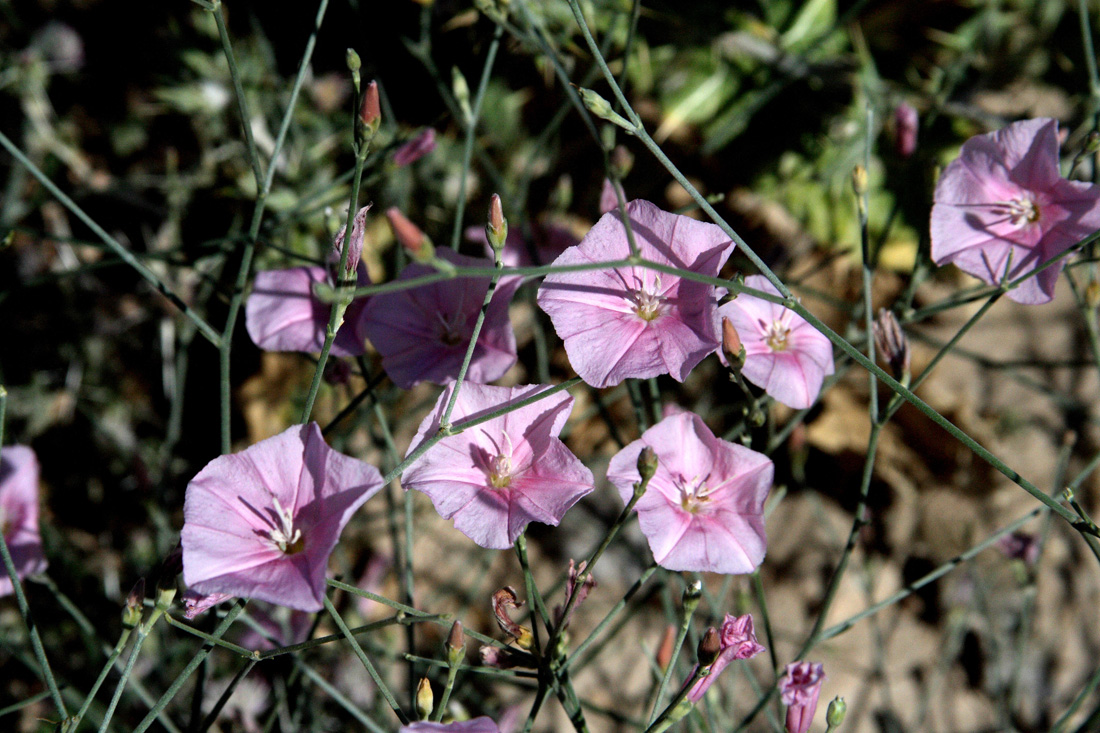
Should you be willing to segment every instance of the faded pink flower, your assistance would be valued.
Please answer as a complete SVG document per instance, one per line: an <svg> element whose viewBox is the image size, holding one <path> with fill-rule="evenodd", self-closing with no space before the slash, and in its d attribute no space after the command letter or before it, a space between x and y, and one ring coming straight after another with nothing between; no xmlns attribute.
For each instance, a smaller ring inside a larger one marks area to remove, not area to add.
<svg viewBox="0 0 1100 733"><path fill-rule="evenodd" d="M806 733L809 729L815 713L825 675L822 663L796 662L787 665L785 676L779 681L779 689L783 704L788 706L786 718L786 733Z"/></svg>
<svg viewBox="0 0 1100 733"><path fill-rule="evenodd" d="M27 576L45 571L47 563L43 553L38 519L39 515L38 496L39 464L32 449L26 446L14 445L0 448L0 530L11 554L17 577L21 579ZM4 565L0 562L0 597L14 592L14 585Z"/></svg>
<svg viewBox="0 0 1100 733"><path fill-rule="evenodd" d="M532 238L530 244L524 239L521 226L510 226L502 253L502 261L506 267L518 267L550 264L568 248L577 244L578 240L568 228L555 223L531 223L531 232ZM487 239L484 225L467 227L464 233L468 241L483 245L487 257L492 258L496 255ZM533 259L531 252L533 247L537 261Z"/></svg>
<svg viewBox="0 0 1100 733"><path fill-rule="evenodd" d="M756 640L751 613L738 617L726 614L720 632L721 650L708 675L698 680L689 692L686 699L693 703L697 703L721 673L732 661L752 658L766 650ZM689 678L695 675L693 671Z"/></svg>
<svg viewBox="0 0 1100 733"><path fill-rule="evenodd" d="M1003 554L1010 559L1018 559L1032 567L1038 560L1041 549L1039 539L1036 535L1020 531L1016 531L1002 537L997 541L996 545Z"/></svg>
<svg viewBox="0 0 1100 733"><path fill-rule="evenodd" d="M764 559L766 544L762 507L772 483L774 468L772 461L756 451L715 437L697 415L686 413L669 417L645 431L640 439L629 444L612 458L607 472L608 480L617 487L625 504L633 497L633 485L641 478L637 469L638 454L648 445L658 456L658 467L636 507L641 529L658 564L673 571L702 571L735 574L751 572Z"/></svg>
<svg viewBox="0 0 1100 733"><path fill-rule="evenodd" d="M410 165L434 150L436 146L436 134L434 129L429 127L419 133L396 150L393 156L393 161L399 168Z"/></svg>
<svg viewBox="0 0 1100 733"><path fill-rule="evenodd" d="M403 487L426 493L443 519L453 519L456 528L482 547L501 549L510 548L531 520L555 526L574 503L593 490L593 475L557 436L565 425L574 401L566 392L560 392L441 440L410 466L402 476ZM463 383L451 417L453 427L546 390L548 385L502 387ZM454 385L444 390L431 414L423 420L409 450L410 455L428 437L436 434Z"/></svg>
<svg viewBox="0 0 1100 733"><path fill-rule="evenodd" d="M316 423L294 426L239 453L214 458L187 486L184 508L184 526L181 533L184 581L198 594L224 593L233 596L258 599L305 611L319 611L323 606L326 564L342 530L357 508L383 486L377 468L333 451L327 446Z"/></svg>
<svg viewBox="0 0 1100 733"><path fill-rule="evenodd" d="M425 381L441 385L454 381L457 377L491 279L486 276L455 278L374 296L368 302L362 317L362 329L381 355L383 368L397 386L406 389ZM515 336L508 318L508 307L521 279L515 276L501 276L492 296L466 377L470 382L485 383L499 379L517 361ZM492 267L489 261L457 254L447 248L436 251L437 257L459 267ZM397 280L404 280L437 273L434 267L413 262L403 270Z"/></svg>
<svg viewBox="0 0 1100 733"><path fill-rule="evenodd" d="M797 409L809 408L817 398L825 377L834 372L833 352L829 340L801 317L783 306L743 293L719 308L720 317L731 321L744 348L745 362L741 370L744 377L781 403ZM763 276L756 275L745 278L745 285L754 289L778 295L777 289ZM719 358L726 364L725 355L718 349Z"/></svg>
<svg viewBox="0 0 1100 733"><path fill-rule="evenodd" d="M668 373L682 383L694 366L720 345L714 287L638 266L627 266L612 269L556 273L546 277L537 295L538 304L548 313L576 372L589 384L598 388L616 385L629 377L646 378ZM642 258L715 278L735 245L717 226L666 212L647 201L637 200L627 203L627 213ZM632 254L619 212L608 212L593 227L579 245L570 248L554 261L555 267L623 260Z"/></svg>
<svg viewBox="0 0 1100 733"><path fill-rule="evenodd" d="M399 729L399 733L499 733L499 729L496 723L486 715L466 721L445 724L425 721L412 723Z"/></svg>
<svg viewBox="0 0 1100 733"><path fill-rule="evenodd" d="M357 272L366 235L366 216L372 204L368 204L360 209L353 218L352 227L352 235L348 245L349 250L347 263L344 272L344 280L351 280L353 275ZM346 226L334 237L333 251L330 255L330 261L335 268L342 261L344 242L346 234Z"/></svg>
<svg viewBox="0 0 1100 733"><path fill-rule="evenodd" d="M959 157L944 169L935 190L931 219L931 258L939 265L950 263L989 284L998 284L1005 278L1016 280L1100 229L1100 186L1061 178L1059 171L1059 147L1057 121L1048 118L1016 122L999 131L970 138L961 148ZM1039 304L1051 301L1057 279L1064 266L1064 258L1006 293L1009 298L1023 304Z"/></svg>
<svg viewBox="0 0 1100 733"><path fill-rule="evenodd" d="M180 596L185 609L185 618L192 620L198 616L216 605L234 598L231 594L221 593L202 594L197 592L192 589L188 589Z"/></svg>

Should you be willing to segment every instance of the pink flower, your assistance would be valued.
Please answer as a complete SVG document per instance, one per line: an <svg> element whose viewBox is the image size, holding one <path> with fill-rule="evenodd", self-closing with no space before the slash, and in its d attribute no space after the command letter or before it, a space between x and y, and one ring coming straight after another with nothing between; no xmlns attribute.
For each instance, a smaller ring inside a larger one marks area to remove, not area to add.
<svg viewBox="0 0 1100 733"><path fill-rule="evenodd" d="M595 387L615 386L628 377L646 378L668 373L682 383L694 366L720 345L714 287L641 267L628 266L605 270L558 273L546 277L538 293L538 304L547 312L564 344L571 364L584 381ZM717 226L663 211L647 201L638 200L627 203L627 211L641 257L715 278L735 246ZM552 263L557 266L598 263L623 259L632 254L619 212L608 212L591 229L580 244L567 250Z"/></svg>
<svg viewBox="0 0 1100 733"><path fill-rule="evenodd" d="M593 475L557 436L565 425L574 401L566 392L560 392L441 440L409 467L402 476L403 487L426 493L443 519L454 519L455 527L483 548L503 549L510 548L531 520L556 526L572 505L593 489ZM464 422L546 390L548 385L503 387L463 383L451 419L456 429ZM438 432L441 417L454 386L445 389L432 413L422 422L408 452L412 453L426 438Z"/></svg>
<svg viewBox="0 0 1100 733"><path fill-rule="evenodd" d="M638 456L646 446L652 447L658 458L658 467L645 492L636 505L640 527L658 564L670 570L683 571L706 571L730 574L749 573L764 559L766 544L763 516L763 504L772 483L774 468L772 461L756 451L715 437L697 415L685 413L666 418L628 445L612 458L607 473L609 481L617 487L625 504L632 498L634 485L640 478L637 468Z"/></svg>
<svg viewBox="0 0 1100 733"><path fill-rule="evenodd" d="M623 191L621 184L614 183L611 179L605 178L602 186L599 205L601 214L616 211L619 205L619 196ZM622 198L625 202L625 193Z"/></svg>
<svg viewBox="0 0 1100 733"><path fill-rule="evenodd" d="M334 239L333 248L327 255L329 267L307 266L258 272L246 306L246 328L253 341L259 348L269 351L296 351L316 353L322 350L332 305L316 299L313 290L314 283L332 284L341 259L346 228L341 230ZM357 356L365 353L365 340L359 323L366 300L358 298L348 306L330 352L334 356ZM370 283L365 267L359 266L365 234L368 205L359 210L354 217L346 271L347 278L356 272L356 286L364 286Z"/></svg>
<svg viewBox="0 0 1100 733"><path fill-rule="evenodd" d="M38 493L39 465L32 449L25 446L14 445L0 448L0 530L8 547L18 579L46 570L47 563L43 553L38 520ZM4 566L0 562L0 597L14 592L13 583Z"/></svg>
<svg viewBox="0 0 1100 733"><path fill-rule="evenodd" d="M313 283L330 283L325 267L310 266L259 272L246 305L246 328L254 343L265 351L296 351L316 353L322 350L331 312L331 304L320 301L313 294ZM359 322L366 303L366 299L357 299L348 306L341 326L336 335L330 353L337 357L362 355L365 351L365 339ZM357 284L366 286L370 282L362 276Z"/></svg>
<svg viewBox="0 0 1100 733"><path fill-rule="evenodd" d="M185 498L182 537L184 582L199 594L219 593L262 600L305 611L321 610L327 562L342 530L357 508L383 486L378 470L371 466L333 451L327 446L316 423L294 426L239 453L214 458L188 485Z"/></svg>
<svg viewBox="0 0 1100 733"><path fill-rule="evenodd" d="M192 620L203 613L216 605L234 598L232 594L222 593L201 594L192 589L188 589L180 596L185 608L184 614L187 619Z"/></svg>
<svg viewBox="0 0 1100 733"><path fill-rule="evenodd" d="M809 408L816 400L825 377L834 372L833 352L830 341L801 317L783 306L743 293L719 308L720 317L729 320L734 327L745 351L745 362L741 370L744 377L778 401L796 409ZM776 288L763 276L756 275L745 278L745 286L778 295ZM726 363L725 355L719 350L719 357Z"/></svg>
<svg viewBox="0 0 1100 733"><path fill-rule="evenodd" d="M778 682L782 701L788 708L786 719L786 733L806 733L809 729L814 716L825 675L822 663L797 662L786 665L786 675Z"/></svg>
<svg viewBox="0 0 1100 733"><path fill-rule="evenodd" d="M434 128L426 128L396 150L393 156L393 162L400 168L411 164L433 151L436 146L436 134Z"/></svg>
<svg viewBox="0 0 1100 733"><path fill-rule="evenodd" d="M430 722L416 722L400 728L398 733L499 733L498 725L488 717L483 716L466 721L446 724Z"/></svg>
<svg viewBox="0 0 1100 733"><path fill-rule="evenodd" d="M550 264L568 248L577 244L578 240L568 228L553 223L531 223L532 240L530 248L523 237L521 226L510 227L502 253L502 261L506 267L518 267ZM494 258L494 252L487 238L484 226L470 226L465 231L465 236L468 241L482 244L488 258ZM537 261L531 257L531 247L534 249Z"/></svg>
<svg viewBox="0 0 1100 733"><path fill-rule="evenodd" d="M1100 228L1100 186L1061 178L1059 171L1059 150L1057 122L1051 118L1016 122L999 131L974 137L963 144L958 158L946 167L936 186L931 217L931 255L936 264L950 263L989 284L999 284L1004 277L1013 280L1024 276L1044 262L1060 254ZM1064 265L1064 258L1008 292L1009 298L1023 304L1040 304L1052 300L1056 280Z"/></svg>
<svg viewBox="0 0 1100 733"><path fill-rule="evenodd" d="M456 278L374 296L368 302L362 317L362 328L382 357L382 366L396 385L406 390L423 381L442 385L454 381L457 377L491 279L486 276ZM517 276L503 276L498 282L488 309L466 377L471 382L486 383L500 378L517 360L515 337L508 318L508 305L520 282ZM493 264L486 260L458 255L447 248L436 251L437 257L459 267L485 267ZM398 281L438 273L435 268L413 262L403 270Z"/></svg>
<svg viewBox="0 0 1100 733"><path fill-rule="evenodd" d="M766 649L756 641L751 613L738 617L727 614L720 630L721 650L717 659L711 666L710 673L697 681L687 696L687 700L693 703L697 703L721 673L732 661L752 658Z"/></svg>

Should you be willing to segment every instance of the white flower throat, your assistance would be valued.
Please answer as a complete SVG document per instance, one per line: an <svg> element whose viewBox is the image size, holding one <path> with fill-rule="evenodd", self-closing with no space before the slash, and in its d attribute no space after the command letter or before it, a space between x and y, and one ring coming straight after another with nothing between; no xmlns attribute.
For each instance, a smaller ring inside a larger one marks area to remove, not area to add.
<svg viewBox="0 0 1100 733"><path fill-rule="evenodd" d="M509 486L514 475L514 467L512 461L513 446L509 435L504 431L501 441L501 452L489 459L489 480L492 487L496 489L503 489Z"/></svg>
<svg viewBox="0 0 1100 733"><path fill-rule="evenodd" d="M640 278L635 277L638 287L628 290L627 299L631 302L633 312L645 321L652 321L662 315L666 299L661 293L662 288L660 276L656 275L651 284L647 285L642 282Z"/></svg>
<svg viewBox="0 0 1100 733"><path fill-rule="evenodd" d="M1013 225L1017 227L1022 227L1039 221L1041 214L1038 203L1033 199L1025 195L1007 201L995 202L993 206L1005 214Z"/></svg>
<svg viewBox="0 0 1100 733"><path fill-rule="evenodd" d="M770 349L774 352L780 352L788 350L788 338L792 328L786 323L785 317L766 325L762 321L761 325L764 327L765 341Z"/></svg>
<svg viewBox="0 0 1100 733"><path fill-rule="evenodd" d="M711 495L718 487L708 486L706 482L709 476L702 480L697 476L687 481L681 476L676 482L680 495L682 508L686 511L693 514L699 513L710 503Z"/></svg>
<svg viewBox="0 0 1100 733"><path fill-rule="evenodd" d="M304 548L304 540L300 529L293 526L293 518L290 512L282 506L278 498L272 494L272 499L278 524L273 526L269 532L269 538L277 546L279 550L287 554L295 554Z"/></svg>

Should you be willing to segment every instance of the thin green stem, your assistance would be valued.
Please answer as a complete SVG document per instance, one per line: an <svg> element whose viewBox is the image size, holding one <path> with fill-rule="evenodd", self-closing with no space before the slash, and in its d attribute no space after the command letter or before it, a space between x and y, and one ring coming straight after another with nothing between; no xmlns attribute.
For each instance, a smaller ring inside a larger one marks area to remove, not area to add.
<svg viewBox="0 0 1100 733"><path fill-rule="evenodd" d="M124 629L120 637L92 687L87 694L83 703L77 713L70 720L65 722L65 731L75 731L91 706L100 688L115 665L116 661L121 655L131 634L131 629Z"/></svg>
<svg viewBox="0 0 1100 733"><path fill-rule="evenodd" d="M477 133L477 127L483 101L491 78L491 74L504 30L503 26L497 25L486 56L481 76L466 125L466 137L463 152L462 166L459 181L459 188L451 240L451 248L456 251L459 249L466 205L466 193L468 177Z"/></svg>
<svg viewBox="0 0 1100 733"><path fill-rule="evenodd" d="M659 567L654 563L647 568L639 578L585 639L580 643L569 657L562 665L562 669L569 669L596 640L626 606L635 595L645 584ZM583 667L581 663L578 668Z"/></svg>
<svg viewBox="0 0 1100 733"><path fill-rule="evenodd" d="M262 187L264 180L264 176L258 150L252 131L252 118L243 87L242 78L239 71L223 14L221 10L221 0L214 0L211 10L217 26L224 54L228 63L231 79L234 86L242 128L256 185L258 189Z"/></svg>
<svg viewBox="0 0 1100 733"><path fill-rule="evenodd" d="M323 600L325 608L344 636L351 645L354 652L382 694L387 703L394 712L402 725L408 725L410 721L400 707L393 695L360 645L326 594Z"/></svg>
<svg viewBox="0 0 1100 733"><path fill-rule="evenodd" d="M688 600L685 593L685 603L680 625L669 662L655 691L649 718L649 730L653 729L679 701L679 696L658 715L658 710L665 691L670 681L690 626L691 618L698 604L698 599L693 603ZM689 683L684 689L685 694L693 683Z"/></svg>
<svg viewBox="0 0 1100 733"><path fill-rule="evenodd" d="M476 349L478 337L483 326L487 312L501 274L503 265L499 251L496 256L497 260L495 270L488 287L476 320L465 355L447 404L440 421L440 429L445 432L450 430L450 418L458 398L459 393Z"/></svg>
<svg viewBox="0 0 1100 733"><path fill-rule="evenodd" d="M5 571L12 584L13 590L20 615L28 634L32 649L39 666L41 676L49 691L52 702L62 718L68 717L68 712L50 666L36 626L32 618L22 582L15 567L4 533L0 531L0 553ZM3 446L4 428L6 419L7 389L0 384L0 446Z"/></svg>

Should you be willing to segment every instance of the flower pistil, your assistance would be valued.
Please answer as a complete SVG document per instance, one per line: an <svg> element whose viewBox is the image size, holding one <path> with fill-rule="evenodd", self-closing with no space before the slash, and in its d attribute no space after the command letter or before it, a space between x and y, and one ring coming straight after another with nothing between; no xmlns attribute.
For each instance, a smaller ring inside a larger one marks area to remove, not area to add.
<svg viewBox="0 0 1100 733"><path fill-rule="evenodd" d="M269 532L269 538L281 551L289 555L296 554L304 549L304 540L300 529L293 526L293 518L290 512L282 506L278 498L272 494L278 526L273 526Z"/></svg>

